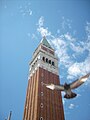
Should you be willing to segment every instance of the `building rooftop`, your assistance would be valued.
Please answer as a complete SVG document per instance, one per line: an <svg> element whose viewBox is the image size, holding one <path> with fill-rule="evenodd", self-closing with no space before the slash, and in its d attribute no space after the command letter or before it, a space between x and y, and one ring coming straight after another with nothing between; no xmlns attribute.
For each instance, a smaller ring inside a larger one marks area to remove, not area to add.
<svg viewBox="0 0 90 120"><path fill-rule="evenodd" d="M51 45L49 44L45 36L44 36L41 42L41 43L47 47L52 49Z"/></svg>

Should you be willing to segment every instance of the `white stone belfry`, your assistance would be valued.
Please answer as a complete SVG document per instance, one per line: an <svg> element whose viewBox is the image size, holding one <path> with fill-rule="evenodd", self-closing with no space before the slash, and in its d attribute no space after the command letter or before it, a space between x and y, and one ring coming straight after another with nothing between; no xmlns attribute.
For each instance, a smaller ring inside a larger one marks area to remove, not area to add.
<svg viewBox="0 0 90 120"><path fill-rule="evenodd" d="M52 48L48 42L44 36L40 43L38 47L35 51L33 55L33 58L31 62L30 61L29 75L29 76L33 76L31 75L33 74L35 70L37 70L38 67L40 67L49 71L58 75L59 74L58 71L58 58L55 56L54 49L52 49Z"/></svg>

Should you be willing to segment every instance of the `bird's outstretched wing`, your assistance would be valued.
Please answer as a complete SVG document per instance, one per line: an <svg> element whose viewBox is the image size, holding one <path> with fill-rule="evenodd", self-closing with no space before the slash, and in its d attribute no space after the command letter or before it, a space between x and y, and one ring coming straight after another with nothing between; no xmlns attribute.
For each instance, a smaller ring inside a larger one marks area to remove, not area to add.
<svg viewBox="0 0 90 120"><path fill-rule="evenodd" d="M48 88L52 90L56 89L57 90L64 91L64 86L62 85L60 85L48 84L43 83L43 85L44 85Z"/></svg>
<svg viewBox="0 0 90 120"><path fill-rule="evenodd" d="M70 84L70 88L73 89L77 88L78 87L84 83L88 78L90 75L90 73L88 73L88 74L84 76L79 79L78 79Z"/></svg>

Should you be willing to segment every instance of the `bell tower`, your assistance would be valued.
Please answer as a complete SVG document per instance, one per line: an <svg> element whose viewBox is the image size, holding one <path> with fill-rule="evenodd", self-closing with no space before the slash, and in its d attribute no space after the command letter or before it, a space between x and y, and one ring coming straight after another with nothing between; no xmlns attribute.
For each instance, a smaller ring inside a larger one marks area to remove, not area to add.
<svg viewBox="0 0 90 120"><path fill-rule="evenodd" d="M60 84L58 68L58 60L56 56L55 57L55 52L53 48L52 48L44 36L39 45L33 54L33 57L30 63L29 71L28 86L27 90L26 99L24 110L24 113L23 120L64 120L64 114L63 105L62 101L61 92L56 90L53 91L46 88L43 84L44 83L48 84L53 83L57 85L59 85Z"/></svg>

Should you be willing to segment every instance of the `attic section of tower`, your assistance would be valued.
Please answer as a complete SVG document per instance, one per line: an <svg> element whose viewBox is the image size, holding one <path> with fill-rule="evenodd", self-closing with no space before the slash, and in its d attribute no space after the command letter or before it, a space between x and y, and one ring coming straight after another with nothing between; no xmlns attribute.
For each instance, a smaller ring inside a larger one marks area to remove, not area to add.
<svg viewBox="0 0 90 120"><path fill-rule="evenodd" d="M54 56L55 51L51 46L47 40L46 37L43 37L40 43L36 49L33 54L33 60L37 54L41 51L47 53L45 54L49 54L53 56Z"/></svg>
<svg viewBox="0 0 90 120"><path fill-rule="evenodd" d="M44 36L41 42L43 45L51 49L52 49L51 45L49 44L45 36Z"/></svg>

